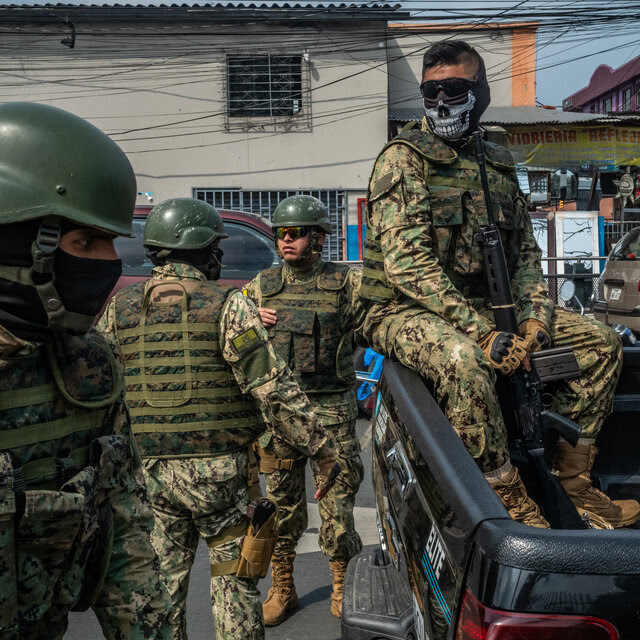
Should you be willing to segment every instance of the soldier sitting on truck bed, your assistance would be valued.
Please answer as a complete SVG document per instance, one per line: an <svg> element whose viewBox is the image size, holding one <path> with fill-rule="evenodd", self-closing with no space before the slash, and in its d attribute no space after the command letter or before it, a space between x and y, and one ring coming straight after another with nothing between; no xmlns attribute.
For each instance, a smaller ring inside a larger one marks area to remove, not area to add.
<svg viewBox="0 0 640 640"><path fill-rule="evenodd" d="M581 514L586 512L593 523L604 528L629 525L640 517L640 505L634 500L613 500L591 485L590 473L597 450L594 442L611 407L621 365L621 345L614 332L604 325L557 308L549 298L526 204L518 187L513 161L506 148L484 142L489 181L506 255L521 335L497 332L489 304L483 255L474 235L488 219L471 136L491 99L483 59L464 41L436 42L424 54L421 90L426 114L422 122L409 125L383 149L375 164L369 186L363 281L360 294L369 307L361 331L373 348L419 371L452 425L513 518L532 526L549 527L509 460L506 430L495 390L496 373L508 374L520 366L528 353L553 345L573 347L582 375L562 383L554 399L554 410L582 426L582 437L575 448L560 440L554 464L563 486Z"/></svg>

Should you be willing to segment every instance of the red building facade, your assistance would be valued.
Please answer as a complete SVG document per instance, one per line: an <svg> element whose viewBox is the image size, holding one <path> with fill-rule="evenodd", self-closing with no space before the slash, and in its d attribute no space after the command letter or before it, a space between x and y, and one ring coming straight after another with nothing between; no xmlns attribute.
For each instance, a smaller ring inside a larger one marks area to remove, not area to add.
<svg viewBox="0 0 640 640"><path fill-rule="evenodd" d="M591 78L588 86L576 92L563 100L563 110L587 113L612 113L640 111L640 55L615 70L607 65L601 65L596 69Z"/></svg>

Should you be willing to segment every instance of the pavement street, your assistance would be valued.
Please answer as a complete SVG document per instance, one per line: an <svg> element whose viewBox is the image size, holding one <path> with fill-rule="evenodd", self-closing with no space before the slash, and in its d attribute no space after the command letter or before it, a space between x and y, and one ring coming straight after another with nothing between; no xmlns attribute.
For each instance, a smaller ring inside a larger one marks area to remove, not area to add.
<svg viewBox="0 0 640 640"><path fill-rule="evenodd" d="M330 615L331 574L327 559L319 549L317 539L320 523L317 506L313 501L312 478L307 465L307 489L309 520L308 528L300 541L294 571L294 577L301 606L280 625L266 630L266 640L340 640L340 620ZM210 573L206 545L200 542L191 576L187 607L187 623L189 640L210 640L215 637L209 594ZM356 500L355 519L357 528L367 549L372 549L378 540L373 489L371 479L371 435L368 420L357 420L357 433L363 449L362 456L365 468L365 476ZM71 613L69 621L69 628L64 640L97 640L103 637L92 611L81 613ZM264 600L272 580L269 574L259 585Z"/></svg>

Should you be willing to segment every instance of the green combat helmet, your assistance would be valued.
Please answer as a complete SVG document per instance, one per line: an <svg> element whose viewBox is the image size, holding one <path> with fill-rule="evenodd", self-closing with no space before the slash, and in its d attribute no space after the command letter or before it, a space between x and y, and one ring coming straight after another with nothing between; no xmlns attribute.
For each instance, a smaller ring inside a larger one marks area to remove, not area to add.
<svg viewBox="0 0 640 640"><path fill-rule="evenodd" d="M108 136L86 121L64 110L36 103L5 103L0 106L0 147L2 154L0 165L0 225L42 219L31 250L33 261L31 267L19 267L0 264L0 277L35 288L46 312L49 325L84 331L92 324L93 317L65 310L53 281L54 255L59 245L62 219L103 230L118 235L131 236L131 224L136 195L136 183L134 171L124 153Z"/></svg>
<svg viewBox="0 0 640 640"><path fill-rule="evenodd" d="M314 226L318 227L328 234L332 233L331 225L327 209L323 203L318 199L314 197L306 195L295 195L282 200L276 207L271 225L273 229L285 226Z"/></svg>
<svg viewBox="0 0 640 640"><path fill-rule="evenodd" d="M306 195L295 195L282 200L276 207L271 225L273 229L290 226L301 226L312 227L309 244L302 254L301 259L306 260L314 253L322 253L322 244L319 239L317 229L321 229L325 233L330 234L332 230L328 212L324 204L317 198ZM280 258L284 258L278 245L277 235L274 239L276 252Z"/></svg>
<svg viewBox="0 0 640 640"><path fill-rule="evenodd" d="M164 201L155 206L149 213L144 232L144 246L171 249L200 249L206 247L216 240L229 237L225 232L223 222L217 210L212 205L200 200L189 198L177 198Z"/></svg>

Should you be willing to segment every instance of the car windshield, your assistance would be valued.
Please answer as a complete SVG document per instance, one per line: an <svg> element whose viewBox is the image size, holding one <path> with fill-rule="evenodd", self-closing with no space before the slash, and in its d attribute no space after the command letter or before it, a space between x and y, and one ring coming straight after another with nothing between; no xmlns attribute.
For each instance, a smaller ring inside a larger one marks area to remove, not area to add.
<svg viewBox="0 0 640 640"><path fill-rule="evenodd" d="M640 260L640 226L626 234L615 246L611 254L611 258L617 260Z"/></svg>
<svg viewBox="0 0 640 640"><path fill-rule="evenodd" d="M275 252L273 241L267 236L252 228L234 221L225 221L225 231L230 237L221 241L220 246L224 253L222 261L224 266L221 273L221 279L249 281L255 277L259 271L280 264L280 260ZM134 219L133 224L134 238L124 238L120 237L115 240L115 247L123 263L123 276L150 277L153 266L150 260L146 255L143 245L143 239L145 219Z"/></svg>

